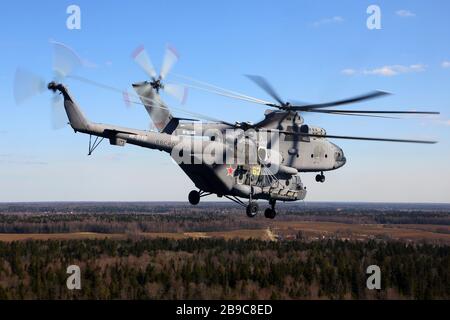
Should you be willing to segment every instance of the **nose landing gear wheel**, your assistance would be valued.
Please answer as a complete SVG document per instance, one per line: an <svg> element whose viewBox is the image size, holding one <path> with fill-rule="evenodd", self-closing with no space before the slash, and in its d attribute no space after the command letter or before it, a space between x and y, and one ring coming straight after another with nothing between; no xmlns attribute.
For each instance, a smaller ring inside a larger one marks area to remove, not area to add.
<svg viewBox="0 0 450 320"><path fill-rule="evenodd" d="M274 219L276 215L276 211L274 209L268 208L267 208L264 213L265 217L269 219Z"/></svg>
<svg viewBox="0 0 450 320"><path fill-rule="evenodd" d="M255 217L258 212L258 204L255 202L250 202L248 206L246 208L246 212L247 216L252 218Z"/></svg>
<svg viewBox="0 0 450 320"><path fill-rule="evenodd" d="M188 197L189 203L192 205L197 205L200 201L200 193L197 191L196 190L192 190L189 194Z"/></svg>
<svg viewBox="0 0 450 320"><path fill-rule="evenodd" d="M319 182L324 183L325 181L325 177L323 173L316 175L315 180L316 178L316 182Z"/></svg>

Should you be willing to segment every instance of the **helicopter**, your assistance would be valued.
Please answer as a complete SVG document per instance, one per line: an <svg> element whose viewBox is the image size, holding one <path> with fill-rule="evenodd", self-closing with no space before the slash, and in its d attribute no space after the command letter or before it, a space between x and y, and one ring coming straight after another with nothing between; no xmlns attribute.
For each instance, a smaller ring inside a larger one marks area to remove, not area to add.
<svg viewBox="0 0 450 320"><path fill-rule="evenodd" d="M301 174L314 171L318 183L325 183L325 172L339 169L346 164L345 150L329 140L340 139L389 142L433 144L437 141L333 135L328 134L324 128L307 124L302 115L308 113L389 118L393 115L415 114L421 115L440 114L432 111L364 110L335 109L342 106L380 98L390 94L384 91L374 91L354 97L324 103L293 103L282 99L266 79L260 76L252 75L246 76L269 95L274 101L267 101L197 81L193 88L201 88L225 96L264 105L267 109L262 120L256 123L246 122L231 123L195 113L190 114L208 121L203 122L198 119L175 117L159 93L165 90L183 99L185 94L179 87L163 82L177 58L177 54L171 49L167 50L161 71L157 74L145 49L141 46L133 54L133 58L151 80L133 83L134 97L140 99L132 103L143 104L157 130L141 130L93 122L85 116L66 85L57 80L69 75L56 68L60 77L48 83L45 88L62 98L65 113L74 132L89 135L89 156L105 138L111 145L122 146L129 144L169 153L197 188L188 194L189 204L198 205L201 198L214 194L228 199L244 207L248 217L255 217L259 211L258 199L269 201L264 213L265 218L273 219L277 216L276 205L277 201L285 202L303 200L306 196L306 188L301 181ZM17 71L15 83L15 95L18 100L43 91L43 80ZM71 77L92 84L100 85L84 78Z"/></svg>

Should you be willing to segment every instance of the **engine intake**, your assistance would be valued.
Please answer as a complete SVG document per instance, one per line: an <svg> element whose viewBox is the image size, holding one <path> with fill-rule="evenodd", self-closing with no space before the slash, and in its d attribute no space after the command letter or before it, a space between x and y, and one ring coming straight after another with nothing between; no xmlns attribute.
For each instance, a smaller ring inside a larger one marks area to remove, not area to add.
<svg viewBox="0 0 450 320"><path fill-rule="evenodd" d="M326 130L320 127L310 126L306 125L302 125L300 128L300 132L303 133L307 134L325 136L326 134Z"/></svg>

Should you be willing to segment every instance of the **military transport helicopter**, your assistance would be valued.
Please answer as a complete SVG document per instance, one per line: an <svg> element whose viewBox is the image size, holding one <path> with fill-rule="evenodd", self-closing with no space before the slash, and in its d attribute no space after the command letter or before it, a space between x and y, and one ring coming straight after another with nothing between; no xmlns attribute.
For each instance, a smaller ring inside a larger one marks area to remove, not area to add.
<svg viewBox="0 0 450 320"><path fill-rule="evenodd" d="M306 189L301 180L300 174L306 172L317 172L316 181L322 183L326 180L324 172L338 169L347 163L343 150L328 139L340 139L433 144L437 141L412 140L332 135L327 134L325 129L304 123L303 113L335 114L353 116L386 117L402 114L438 114L440 112L375 110L346 110L333 108L378 98L389 94L382 91L375 91L351 98L316 104L306 104L290 103L282 99L265 78L258 76L247 76L275 100L272 102L259 99L198 81L193 87L251 102L262 104L268 107L262 120L254 124L247 122L230 123L191 112L184 112L209 121L200 123L197 119L178 118L172 115L169 109L160 96L160 91L169 88L163 81L175 61L173 51L167 54L159 75L156 73L145 49L139 48L133 55L135 60L152 79L131 85L137 94L131 95L141 100L131 102L144 105L158 131L140 130L92 122L86 118L66 86L62 83L54 80L47 84L47 89L62 96L65 110L70 124L74 131L89 135L89 154L91 154L106 137L111 145L122 146L129 144L170 153L198 189L189 193L188 200L193 205L199 204L201 198L212 194L229 199L246 208L246 212L249 217L254 217L258 211L257 199L269 200L269 207L264 211L265 217L273 219L276 215L275 205L277 201L295 201L305 199ZM15 95L18 101L43 91L43 80L17 71L15 83ZM54 67L59 79L69 77L110 89L119 90L80 77L68 76L66 61L63 67ZM183 90L170 88L171 93ZM248 199L245 203L241 198Z"/></svg>

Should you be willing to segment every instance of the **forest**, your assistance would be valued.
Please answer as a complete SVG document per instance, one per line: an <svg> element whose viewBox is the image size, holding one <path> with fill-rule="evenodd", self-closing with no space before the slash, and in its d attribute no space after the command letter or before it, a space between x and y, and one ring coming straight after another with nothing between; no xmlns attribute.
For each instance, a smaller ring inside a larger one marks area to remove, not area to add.
<svg viewBox="0 0 450 320"><path fill-rule="evenodd" d="M298 239L287 241L235 240L213 239L188 239L178 240L162 238L158 239L98 240L63 240L0 242L0 299L450 299L450 247L427 244L410 244L399 242L326 240L309 242ZM381 268L381 290L370 290L366 289L366 267L374 264ZM75 264L81 268L81 290L68 290L66 286L66 267Z"/></svg>

